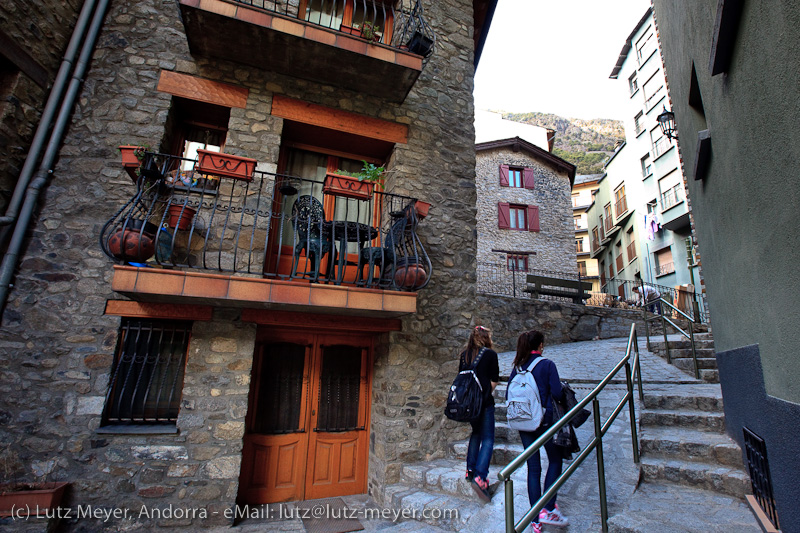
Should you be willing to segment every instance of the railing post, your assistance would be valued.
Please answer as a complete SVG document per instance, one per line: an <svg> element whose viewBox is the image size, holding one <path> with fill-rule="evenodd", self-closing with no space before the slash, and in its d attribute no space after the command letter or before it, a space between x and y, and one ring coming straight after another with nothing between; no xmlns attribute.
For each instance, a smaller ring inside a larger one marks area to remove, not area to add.
<svg viewBox="0 0 800 533"><path fill-rule="evenodd" d="M634 348L636 356L636 366L635 371L637 375L638 379L639 398L642 403L644 403L643 389L643 385L641 371L641 367L639 355L638 340L634 334Z"/></svg>
<svg viewBox="0 0 800 533"><path fill-rule="evenodd" d="M516 298L516 282L515 284L516 262L513 269L512 270L512 289L513 297Z"/></svg>
<svg viewBox="0 0 800 533"><path fill-rule="evenodd" d="M513 481L510 476L504 480L505 498L505 513L506 533L515 533L514 503Z"/></svg>
<svg viewBox="0 0 800 533"><path fill-rule="evenodd" d="M595 437L597 440L596 448L599 490L601 509L601 520L603 533L608 533L608 518L607 499L604 469L602 434L600 414L600 404L596 397L592 400L593 406L595 432Z"/></svg>
<svg viewBox="0 0 800 533"><path fill-rule="evenodd" d="M633 383L631 365L630 366L630 360L625 364L626 374L626 380L628 391L629 414L630 418L632 437L632 442L634 461L637 465L640 461L639 455L638 436L636 426L635 406L634 399Z"/></svg>
<svg viewBox="0 0 800 533"><path fill-rule="evenodd" d="M696 351L694 335L693 329L693 325L692 321L689 321L690 342L691 342L692 355L694 362L695 378L700 380L700 375Z"/></svg>
<svg viewBox="0 0 800 533"><path fill-rule="evenodd" d="M662 326L665 344L666 355L667 357L667 362L671 365L671 356L670 349L667 336L667 326L663 310L662 308L661 316Z"/></svg>

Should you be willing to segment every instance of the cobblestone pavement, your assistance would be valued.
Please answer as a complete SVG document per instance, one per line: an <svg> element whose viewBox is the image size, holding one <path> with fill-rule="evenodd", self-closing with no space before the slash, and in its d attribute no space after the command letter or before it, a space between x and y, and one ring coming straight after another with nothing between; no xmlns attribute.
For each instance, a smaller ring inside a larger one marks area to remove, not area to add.
<svg viewBox="0 0 800 533"><path fill-rule="evenodd" d="M706 491L673 485L643 484L638 488L638 467L634 464L629 412L626 406L603 439L605 478L611 531L656 533L737 531L756 532L761 531L747 506L742 500ZM545 346L544 355L557 363L561 378L571 382L578 395L584 397L614 367L625 354L627 338L610 339ZM559 492L558 499L560 509L571 521L567 528L545 527L544 531L598 532L602 530L596 454L592 453ZM704 388L720 386L706 384L679 370L659 357L647 351L645 339L639 338L642 375L645 390L667 391L677 387ZM503 488L502 484L492 500L471 516L463 532L505 532ZM400 533L446 531L430 525L412 520L398 522L390 520L361 520L365 532ZM603 423L626 393L624 369L599 397L601 417ZM300 519L254 523L245 522L236 528L242 532L281 531L306 531ZM518 521L528 509L526 484L527 471L524 467L513 475L515 499L515 517ZM350 509L377 508L371 499L363 495L342 498ZM592 417L576 431L581 447L585 446L595 436ZM514 352L499 353L501 375L508 376ZM500 469L492 465L489 478L494 480ZM542 453L543 473L547 467L546 454ZM314 502L302 502L306 507Z"/></svg>

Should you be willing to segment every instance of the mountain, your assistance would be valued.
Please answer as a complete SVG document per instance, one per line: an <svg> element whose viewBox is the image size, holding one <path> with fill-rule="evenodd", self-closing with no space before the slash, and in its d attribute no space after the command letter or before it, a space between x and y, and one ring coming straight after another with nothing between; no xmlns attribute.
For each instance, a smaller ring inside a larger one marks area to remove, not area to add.
<svg viewBox="0 0 800 533"><path fill-rule="evenodd" d="M553 153L565 160L577 166L576 174L597 174L603 172L603 164L614 152L615 145L625 139L624 129L622 121L606 119L595 119L589 120L565 118L553 114L536 112L520 113L511 113L501 112L504 119L552 129L556 131L555 142Z"/></svg>

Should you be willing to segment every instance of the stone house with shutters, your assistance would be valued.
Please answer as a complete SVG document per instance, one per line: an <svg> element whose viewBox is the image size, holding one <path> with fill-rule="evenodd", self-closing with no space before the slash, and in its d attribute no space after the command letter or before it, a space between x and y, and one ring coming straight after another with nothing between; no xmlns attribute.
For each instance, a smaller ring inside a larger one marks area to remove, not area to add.
<svg viewBox="0 0 800 533"><path fill-rule="evenodd" d="M0 420L4 427L2 462L13 479L70 482L66 503L137 509L137 528L180 526L196 529L230 524L233 506L366 493L382 504L386 486L398 482L401 464L445 456L451 437L441 410L458 348L474 325L476 253L476 201L472 81L496 2L491 0L365 1L340 14L325 9L334 2L253 2L241 0L86 1L83 16L52 0L34 4L43 16L3 8L0 31L28 55L1 50L5 75L24 85L38 61L52 83L71 28L83 33L89 65L74 103L61 91L69 129L39 122L44 100L10 117L27 152L36 152L39 127L59 150L33 160L32 188L18 178L36 205L3 231L4 264L15 278L5 285L0 343ZM338 171L359 172L363 161L391 170L380 185L348 180ZM171 518L138 515L142 507L187 511ZM145 147L123 168L120 146ZM69 520L66 527L100 529L101 523ZM99 21L96 42L87 21ZM551 224L543 208L542 230Z"/></svg>
<svg viewBox="0 0 800 533"><path fill-rule="evenodd" d="M499 265L507 271L524 272L538 270L577 274L576 252L571 197L572 186L575 176L575 166L544 149L518 137L476 144L476 184L478 195L477 211L478 262L487 265Z"/></svg>

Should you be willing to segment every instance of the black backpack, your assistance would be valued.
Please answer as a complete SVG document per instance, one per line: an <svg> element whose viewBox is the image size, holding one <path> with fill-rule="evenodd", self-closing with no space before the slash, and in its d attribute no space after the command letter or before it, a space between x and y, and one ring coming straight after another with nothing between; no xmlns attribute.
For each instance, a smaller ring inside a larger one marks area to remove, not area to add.
<svg viewBox="0 0 800 533"><path fill-rule="evenodd" d="M445 411L445 416L450 419L461 422L469 422L477 419L482 410L484 394L475 370L486 348L482 348L470 367L459 372L449 390ZM462 363L465 361L462 355Z"/></svg>

